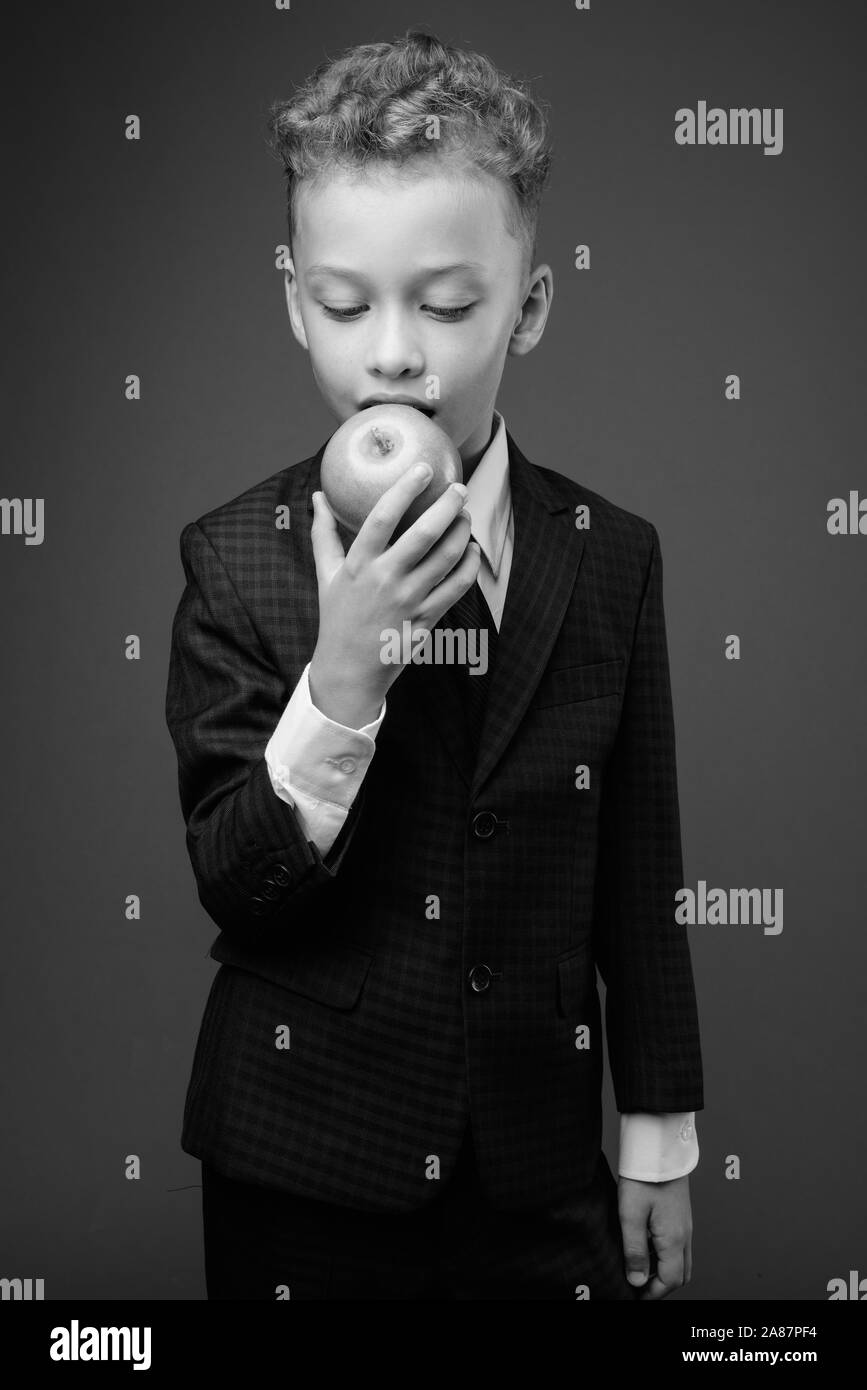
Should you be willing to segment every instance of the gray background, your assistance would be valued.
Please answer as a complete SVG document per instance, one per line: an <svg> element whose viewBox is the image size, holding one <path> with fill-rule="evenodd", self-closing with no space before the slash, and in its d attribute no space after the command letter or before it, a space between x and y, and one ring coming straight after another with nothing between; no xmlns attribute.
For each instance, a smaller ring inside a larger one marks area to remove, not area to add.
<svg viewBox="0 0 867 1390"><path fill-rule="evenodd" d="M217 929L199 906L186 853L172 748L163 714L171 619L183 587L177 540L184 524L318 447L334 429L289 328L273 247L285 240L283 173L265 147L265 107L349 43L391 38L417 22L531 80L552 109L555 161L538 244L556 279L546 337L529 359L509 359L498 403L522 451L655 522L662 540L687 885L784 888L784 931L773 938L756 926L690 927L702 1027L707 1107L697 1118L702 1160L692 1177L695 1270L681 1299L825 1299L828 1279L867 1269L863 1132L865 856L864 588L867 537L829 537L826 501L867 483L864 466L863 86L859 6L831 3L595 2L587 15L564 3L296 4L288 14L253 4L154 3L38 8L11 46L14 74L6 84L5 431L2 495L46 498L45 544L0 536L3 605L2 842L3 913L0 1275L45 1278L47 1298L204 1298L198 1163L178 1147L183 1101L201 1012L216 965L205 957ZM784 149L677 147L673 112L698 103L784 108ZM616 1117L609 1089L606 1153L616 1166ZM571 268L576 243L592 245L591 272ZM142 374L142 402L123 399L128 372ZM125 921L124 896L141 894L142 922ZM723 659L723 637L741 634L742 660ZM727 373L741 374L743 400L723 399ZM142 116L141 143L123 138L128 112ZM126 634L141 635L142 661L124 660ZM126 1154L142 1156L142 1181L124 1179ZM741 1180L724 1179L725 1155L741 1157Z"/></svg>

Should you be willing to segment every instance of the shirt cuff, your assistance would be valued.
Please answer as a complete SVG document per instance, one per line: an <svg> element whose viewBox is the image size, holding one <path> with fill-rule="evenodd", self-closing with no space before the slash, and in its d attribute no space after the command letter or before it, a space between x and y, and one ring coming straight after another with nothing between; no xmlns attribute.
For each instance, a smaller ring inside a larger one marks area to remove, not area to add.
<svg viewBox="0 0 867 1390"><path fill-rule="evenodd" d="M661 1182L684 1176L693 1170L698 1163L699 1153L694 1111L659 1114L639 1112L620 1115L620 1133L619 1176L640 1181Z"/></svg>
<svg viewBox="0 0 867 1390"><path fill-rule="evenodd" d="M353 729L331 720L313 704L309 689L308 662L265 749L265 758L273 791L298 812L304 832L324 856L334 843L357 795L375 751L375 738L386 712L384 700L377 719L359 729Z"/></svg>

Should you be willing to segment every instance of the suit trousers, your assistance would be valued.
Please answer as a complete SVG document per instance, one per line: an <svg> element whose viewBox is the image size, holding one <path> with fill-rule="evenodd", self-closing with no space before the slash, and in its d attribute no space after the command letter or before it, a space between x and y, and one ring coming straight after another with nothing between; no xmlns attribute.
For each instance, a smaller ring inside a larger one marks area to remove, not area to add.
<svg viewBox="0 0 867 1390"><path fill-rule="evenodd" d="M231 1179L202 1161L203 1218L206 1285L208 1300L353 1299L442 1300L506 1299L635 1300L640 1293L626 1282L617 1206L617 1184L603 1154L592 1182L577 1192L544 1207L514 1212L491 1209L481 1192L469 1125L454 1173L428 1205L407 1213L363 1212Z"/></svg>

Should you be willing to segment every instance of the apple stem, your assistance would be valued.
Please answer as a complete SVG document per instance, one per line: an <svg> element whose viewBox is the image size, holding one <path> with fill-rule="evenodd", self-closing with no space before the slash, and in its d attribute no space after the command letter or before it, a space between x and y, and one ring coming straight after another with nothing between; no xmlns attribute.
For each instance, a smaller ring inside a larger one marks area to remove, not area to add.
<svg viewBox="0 0 867 1390"><path fill-rule="evenodd" d="M381 454L385 454L389 452L393 449L393 440L377 426L371 426L371 432L375 439L378 448Z"/></svg>

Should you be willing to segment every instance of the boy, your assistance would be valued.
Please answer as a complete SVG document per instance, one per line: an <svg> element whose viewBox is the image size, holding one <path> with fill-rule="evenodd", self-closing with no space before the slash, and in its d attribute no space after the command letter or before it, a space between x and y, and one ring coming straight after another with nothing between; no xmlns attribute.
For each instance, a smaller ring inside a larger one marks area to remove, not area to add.
<svg viewBox="0 0 867 1390"><path fill-rule="evenodd" d="M654 526L522 455L494 406L506 355L525 355L541 339L553 293L550 267L534 267L537 212L549 165L545 117L530 96L484 59L412 30L400 41L361 46L320 67L293 99L272 108L271 131L288 173L290 248L285 287L291 324L329 409L340 422L379 399L403 400L428 411L460 450L464 477L391 544L400 517L428 480L413 470L391 487L354 537L337 524L319 488L323 449L185 527L180 546L187 584L174 621L166 714L179 759L180 795L200 901L221 930L210 952L219 963L199 1034L185 1110L182 1147L202 1160L206 1277L209 1298L659 1298L690 1278L691 1226L687 1175L698 1159L693 1114L704 1102L690 951L672 913L682 874L673 729L658 537ZM383 659L384 637L404 624L486 637L489 669ZM601 1148L602 1035L595 965L606 983L606 1032L621 1129L619 1191Z"/></svg>

